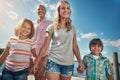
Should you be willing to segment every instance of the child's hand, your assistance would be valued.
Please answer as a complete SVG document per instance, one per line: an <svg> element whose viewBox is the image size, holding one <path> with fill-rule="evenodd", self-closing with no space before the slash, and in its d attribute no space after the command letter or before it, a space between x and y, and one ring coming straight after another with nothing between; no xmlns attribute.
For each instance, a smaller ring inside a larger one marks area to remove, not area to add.
<svg viewBox="0 0 120 80"><path fill-rule="evenodd" d="M82 74L83 72L84 74L84 68L83 64L79 64L78 68L77 69L78 72Z"/></svg>
<svg viewBox="0 0 120 80"><path fill-rule="evenodd" d="M34 64L33 71L35 75L38 70L38 65L36 64Z"/></svg>

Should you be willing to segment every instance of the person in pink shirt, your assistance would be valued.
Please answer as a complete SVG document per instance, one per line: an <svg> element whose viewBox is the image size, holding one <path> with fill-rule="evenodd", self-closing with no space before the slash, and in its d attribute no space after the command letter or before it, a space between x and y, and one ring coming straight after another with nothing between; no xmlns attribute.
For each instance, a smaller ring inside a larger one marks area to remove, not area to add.
<svg viewBox="0 0 120 80"><path fill-rule="evenodd" d="M69 2L66 0L59 0L58 4L57 4L54 17L53 24L49 25L46 30L46 36L44 44L40 50L40 52L38 56L34 62L34 72L37 72L38 70L38 66L40 61L41 63L42 56L45 55L46 50L48 50L49 48L48 59L46 65L46 74L47 80L71 80L71 77L73 73L74 67L74 57L75 55L78 61L79 65L77 69L77 70L79 73L83 73L84 69L84 66L83 66L80 54L80 51L77 43L76 34L76 30L72 23L72 21L70 17L71 13L71 8ZM49 47L50 45L50 49Z"/></svg>
<svg viewBox="0 0 120 80"><path fill-rule="evenodd" d="M40 48L43 46L45 38L46 31L46 27L47 29L48 25L52 23L52 21L48 20L45 18L46 12L46 7L45 9L44 5L38 5L37 10L37 12L38 18L34 24L35 28L35 34L33 38L35 42L36 41L37 41L36 50L36 55L40 54L39 53ZM38 68L39 66L39 68L37 72L38 73L33 74L35 75L35 80L45 80L46 79L45 76L45 70L47 59L47 52L43 57L39 64Z"/></svg>

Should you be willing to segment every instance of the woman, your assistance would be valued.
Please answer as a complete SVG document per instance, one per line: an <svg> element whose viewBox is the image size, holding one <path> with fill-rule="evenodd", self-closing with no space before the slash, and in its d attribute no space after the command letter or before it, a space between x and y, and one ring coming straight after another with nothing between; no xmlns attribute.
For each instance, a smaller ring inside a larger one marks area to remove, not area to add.
<svg viewBox="0 0 120 80"><path fill-rule="evenodd" d="M61 1L57 4L57 8L54 21L52 25L51 23L50 27L49 25L46 31L46 37L45 42L43 46L40 51L40 53L34 64L35 64L34 66L35 72L36 72L38 64L42 57L42 56L46 51L49 47L51 39L52 41L51 47L49 51L48 60L46 65L47 77L48 80L70 80L73 72L74 64L74 53L79 63L79 65L78 70L81 74L84 70L82 63L79 49L77 44L76 35L76 31L74 27L72 26L71 22L72 22L70 18L71 12L70 5L67 1L63 0L59 0Z"/></svg>

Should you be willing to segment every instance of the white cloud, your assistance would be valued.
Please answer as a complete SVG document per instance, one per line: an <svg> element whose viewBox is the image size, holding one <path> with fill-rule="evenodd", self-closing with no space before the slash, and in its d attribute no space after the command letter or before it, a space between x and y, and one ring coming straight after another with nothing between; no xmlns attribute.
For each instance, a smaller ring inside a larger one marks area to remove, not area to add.
<svg viewBox="0 0 120 80"><path fill-rule="evenodd" d="M81 32L77 29L76 31L79 33Z"/></svg>
<svg viewBox="0 0 120 80"><path fill-rule="evenodd" d="M103 42L104 42L106 46L110 46L117 47L120 51L120 39L112 41L108 40L104 40L103 38Z"/></svg>
<svg viewBox="0 0 120 80"><path fill-rule="evenodd" d="M82 59L86 54L89 54L90 52L90 50L89 49L83 50L81 48L80 52L81 56Z"/></svg>
<svg viewBox="0 0 120 80"><path fill-rule="evenodd" d="M12 6L13 2L6 2L6 5L10 8L14 9L13 4Z"/></svg>
<svg viewBox="0 0 120 80"><path fill-rule="evenodd" d="M92 32L93 33L89 33L85 34L81 33L81 38L87 38L85 39L96 37L98 35L96 33Z"/></svg>
<svg viewBox="0 0 120 80"><path fill-rule="evenodd" d="M109 42L110 45L114 46L119 48L120 51L120 40L119 38L118 40L112 41Z"/></svg>
<svg viewBox="0 0 120 80"><path fill-rule="evenodd" d="M110 43L111 45L120 47L120 39L119 39L115 41L110 41Z"/></svg>
<svg viewBox="0 0 120 80"><path fill-rule="evenodd" d="M105 33L100 33L100 35L103 35Z"/></svg>
<svg viewBox="0 0 120 80"><path fill-rule="evenodd" d="M47 12L46 17L49 19L53 19L53 15L52 17L50 12Z"/></svg>
<svg viewBox="0 0 120 80"><path fill-rule="evenodd" d="M18 15L17 13L11 10L8 14L9 15L7 16L13 20L17 19Z"/></svg>
<svg viewBox="0 0 120 80"><path fill-rule="evenodd" d="M36 10L34 9L35 10L31 9L31 13L32 11L35 15L36 14Z"/></svg>
<svg viewBox="0 0 120 80"><path fill-rule="evenodd" d="M39 3L43 5L47 6L50 1L48 0L38 0Z"/></svg>
<svg viewBox="0 0 120 80"><path fill-rule="evenodd" d="M77 37L77 42L80 42L80 37Z"/></svg>
<svg viewBox="0 0 120 80"><path fill-rule="evenodd" d="M52 10L55 10L56 9L56 5L54 4L50 5L49 4L49 8Z"/></svg>
<svg viewBox="0 0 120 80"><path fill-rule="evenodd" d="M26 3L30 1L31 0L22 0L23 3Z"/></svg>

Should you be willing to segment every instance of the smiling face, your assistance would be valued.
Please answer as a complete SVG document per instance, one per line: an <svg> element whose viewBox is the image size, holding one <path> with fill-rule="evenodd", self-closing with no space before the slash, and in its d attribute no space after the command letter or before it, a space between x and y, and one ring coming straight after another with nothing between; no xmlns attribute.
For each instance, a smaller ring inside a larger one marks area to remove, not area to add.
<svg viewBox="0 0 120 80"><path fill-rule="evenodd" d="M71 13L70 5L68 3L62 2L58 10L59 14L62 19L69 18Z"/></svg>
<svg viewBox="0 0 120 80"><path fill-rule="evenodd" d="M91 40L89 44L89 48L91 51L93 55L99 56L101 52L103 49L103 43L99 38L95 38Z"/></svg>
<svg viewBox="0 0 120 80"><path fill-rule="evenodd" d="M15 36L20 37L22 37L22 39L29 38L31 39L33 37L34 33L34 25L32 21L28 19L24 18L25 19L21 19L16 26L14 30L15 32L14 31L15 35Z"/></svg>
<svg viewBox="0 0 120 80"><path fill-rule="evenodd" d="M101 54L102 47L103 46L101 46L97 44L98 45L91 45L91 51L93 55L99 56L100 52Z"/></svg>
<svg viewBox="0 0 120 80"><path fill-rule="evenodd" d="M20 37L23 38L28 38L29 34L30 36L31 30L31 26L28 22L24 22L20 30Z"/></svg>
<svg viewBox="0 0 120 80"><path fill-rule="evenodd" d="M40 18L44 18L46 13L46 10L44 6L43 5L39 5L37 8L37 13Z"/></svg>

